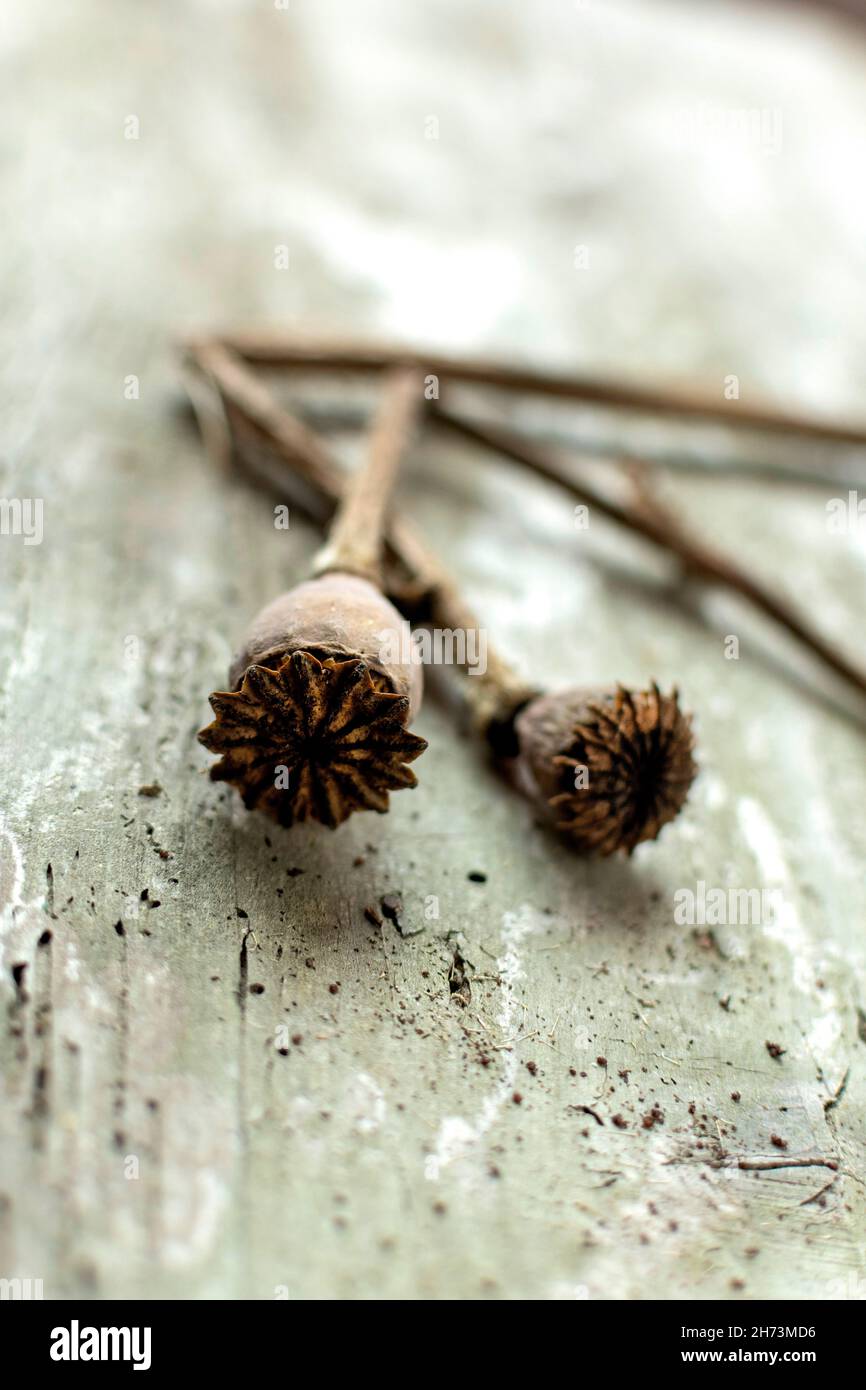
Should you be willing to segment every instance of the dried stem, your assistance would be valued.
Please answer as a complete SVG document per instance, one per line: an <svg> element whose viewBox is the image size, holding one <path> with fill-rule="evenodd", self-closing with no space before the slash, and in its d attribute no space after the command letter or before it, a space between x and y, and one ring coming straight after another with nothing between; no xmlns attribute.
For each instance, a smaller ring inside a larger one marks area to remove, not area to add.
<svg viewBox="0 0 866 1390"><path fill-rule="evenodd" d="M234 351L215 341L202 341L188 351L190 364L211 380L231 425L238 419L255 428L257 433L304 483L315 510L314 519L321 524L328 524L343 495L344 473L315 432L277 402L268 388L249 369ZM391 575L389 589L395 599L414 607L425 607L427 595L438 579L433 570L438 568L412 528L399 519L391 519L388 531L388 543L393 557L402 572L398 579ZM201 401L196 401L196 412L199 416L203 408Z"/></svg>
<svg viewBox="0 0 866 1390"><path fill-rule="evenodd" d="M244 365L243 361L233 349L215 340L203 340L188 348L188 361L215 384L223 401L236 407L279 447L279 452L291 465L294 471L317 492L325 492L335 505L342 495L343 474L315 433L293 415L281 409L269 390ZM202 407L197 402L197 414Z"/></svg>
<svg viewBox="0 0 866 1390"><path fill-rule="evenodd" d="M423 382L415 368L397 367L385 374L378 410L371 429L367 462L346 483L325 545L315 563L314 572L320 574L337 571L356 574L382 589L382 563L387 514L398 471L423 403Z"/></svg>
<svg viewBox="0 0 866 1390"><path fill-rule="evenodd" d="M435 407L435 417L460 436L526 466L538 475L568 491L573 497L679 557L688 573L711 583L720 584L744 597L798 640L827 666L856 689L861 696L866 693L866 675L850 664L842 654L798 615L785 601L754 579L726 556L691 538L676 519L655 500L633 507L610 500L586 483L571 476L557 457L506 428L467 422L442 407Z"/></svg>
<svg viewBox="0 0 866 1390"><path fill-rule="evenodd" d="M838 1161L833 1158L804 1156L787 1158L759 1158L753 1159L742 1157L737 1160L737 1167L742 1170L749 1171L773 1171L792 1168L821 1167L836 1171L838 1167Z"/></svg>
<svg viewBox="0 0 866 1390"><path fill-rule="evenodd" d="M692 539L666 508L645 496L640 505L619 504L570 473L558 455L504 427L469 422L436 403L431 407L434 418L465 438L528 467L591 508L680 558L686 573L737 592L773 620L862 695L866 692L866 677L795 612L787 602L759 583L727 557ZM277 405L266 388L243 365L236 354L219 345L207 343L192 348L191 356L211 373L226 399L241 407L278 453L314 487L325 488L332 499L340 495L342 475L314 432ZM396 521L390 531L392 545L408 573L422 576L424 589L452 588L455 609L460 599L449 579L410 528ZM334 358L311 348L313 365L334 368ZM309 365L298 347L297 365ZM484 682L484 696L490 698L491 682ZM365 361L364 365L377 366L383 363Z"/></svg>
<svg viewBox="0 0 866 1390"><path fill-rule="evenodd" d="M775 409L767 404L749 405L738 400L721 403L718 398L697 389L627 384L584 376L568 376L481 359L464 359L435 352L430 353L397 345L360 343L349 340L305 340L263 330L237 331L222 335L222 340L250 363L270 367L295 367L307 370L381 370L399 363L415 366L419 371L445 379L499 387L527 394L540 394L673 417L714 419L725 424L793 434L834 443L866 444L866 426L847 423L838 424Z"/></svg>

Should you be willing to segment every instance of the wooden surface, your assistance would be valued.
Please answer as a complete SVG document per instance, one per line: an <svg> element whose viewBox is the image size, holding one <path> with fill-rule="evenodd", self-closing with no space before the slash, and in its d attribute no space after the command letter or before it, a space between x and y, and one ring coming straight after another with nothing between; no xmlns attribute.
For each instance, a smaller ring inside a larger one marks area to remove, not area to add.
<svg viewBox="0 0 866 1390"><path fill-rule="evenodd" d="M829 414L862 407L864 304L862 48L839 30L751 15L671 6L463 5L194 3L135 6L92 0L65 10L20 5L3 38L3 85L24 129L5 133L2 496L44 498L43 544L0 536L0 1003L0 1277L43 1279L45 1297L635 1298L866 1297L865 734L813 668L732 600L671 592L657 557L598 522L577 532L569 499L437 438L415 452L402 501L448 557L502 645L543 682L677 680L696 715L702 774L682 819L628 862L580 863L542 831L455 728L435 678L417 729L431 744L389 817L355 817L338 831L278 832L208 781L196 734L248 618L306 570L318 538L297 514L288 533L273 528L273 498L216 475L184 417L171 340L177 329L245 321L383 334L589 369L697 379L710 390L736 372L742 389ZM862 459L697 429L685 434L578 410L570 421L582 434L656 448L693 448L710 472L667 469L658 480L684 516L808 608L862 662L864 535L829 535L825 504L861 472ZM757 924L679 925L674 894L699 882L782 893L783 908ZM703 103L784 111L781 150L709 134L693 114ZM779 483L710 466L740 454L843 479ZM403 896L403 931L364 918L387 892Z"/></svg>

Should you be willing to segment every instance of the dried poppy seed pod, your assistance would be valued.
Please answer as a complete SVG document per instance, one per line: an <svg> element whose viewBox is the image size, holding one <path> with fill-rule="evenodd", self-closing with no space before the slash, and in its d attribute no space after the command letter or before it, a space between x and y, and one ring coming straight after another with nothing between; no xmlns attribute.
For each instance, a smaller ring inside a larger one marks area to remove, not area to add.
<svg viewBox="0 0 866 1390"><path fill-rule="evenodd" d="M422 674L403 635L404 621L381 591L381 560L388 502L423 393L417 372L399 369L389 376L372 432L368 460L347 485L313 578L274 600L258 615L228 676L232 689L209 697L216 718L198 737L209 750L223 755L210 776L236 785L247 807L262 809L285 826L313 818L334 829L355 810L388 811L390 791L417 785L414 773L406 766L428 746L406 727L421 706Z"/></svg>
<svg viewBox="0 0 866 1390"><path fill-rule="evenodd" d="M508 778L565 837L578 853L608 855L620 849L630 854L640 841L655 839L664 825L679 813L696 773L690 717L680 710L676 690L663 697L654 683L648 691L631 693L619 685L612 688L576 688L546 693L530 688L488 640L485 670L467 681L474 724ZM433 595L436 621L452 629L478 630L477 620L450 579L442 575Z"/></svg>
<svg viewBox="0 0 866 1390"><path fill-rule="evenodd" d="M417 785L415 775L407 765L428 746L406 728L420 706L423 682L419 663L392 658L408 645L399 641L404 620L372 584L358 576L337 572L307 581L273 601L255 618L243 648L230 670L231 691L214 693L209 700L217 718L198 736L206 748L222 755L210 777L236 785L248 809L261 809L285 826L313 818L334 829L355 810L388 811L390 791Z"/></svg>
<svg viewBox="0 0 866 1390"><path fill-rule="evenodd" d="M693 757L691 718L680 710L676 690L664 697L654 683L648 691L630 692L619 685L613 689L576 689L539 695L522 708L513 721L518 753L507 765L512 780L580 852L608 855L621 848L629 855L640 842L655 839L664 825L675 818L684 803L697 770Z"/></svg>
<svg viewBox="0 0 866 1390"><path fill-rule="evenodd" d="M351 573L332 572L302 583L271 602L254 618L242 649L233 661L228 678L233 689L238 688L248 667L256 665L272 666L293 651L307 650L322 660L351 658L365 662L377 676L383 679L392 693L409 698L409 719L413 719L420 706L422 693L422 668L419 662L394 658L408 646L401 638L407 625L395 608L371 582Z"/></svg>

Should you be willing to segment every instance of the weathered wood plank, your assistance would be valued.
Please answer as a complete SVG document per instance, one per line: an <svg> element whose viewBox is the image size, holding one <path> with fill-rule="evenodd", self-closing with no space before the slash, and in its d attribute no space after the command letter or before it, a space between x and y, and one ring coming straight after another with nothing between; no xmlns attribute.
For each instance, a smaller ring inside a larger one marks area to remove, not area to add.
<svg viewBox="0 0 866 1390"><path fill-rule="evenodd" d="M456 568L502 644L546 681L678 679L697 714L703 771L689 814L627 864L575 862L494 779L432 688L418 728L429 740L417 791L396 796L388 818L356 817L337 832L279 834L209 782L195 734L248 616L303 572L318 539L297 515L287 536L273 527L272 499L215 474L182 418L169 338L179 324L269 318L394 331L640 370L651 342L655 368L743 382L853 408L863 248L843 215L852 188L813 191L814 149L796 134L804 124L862 149L863 56L832 50L835 105L822 109L830 62L800 49L810 82L773 67L787 118L785 163L745 150L754 210L713 229L712 272L694 247L696 206L709 190L627 115L638 74L648 83L634 120L661 99L762 105L759 70L726 89L717 60L698 56L661 5L606 29L548 6L537 76L524 56L535 23L515 9L473 15L450 3L393 20L382 7L297 4L289 15L247 5L136 11L134 23L97 0L63 23L28 12L7 40L4 80L13 100L50 78L52 101L31 112L27 172L6 175L11 265L2 353L14 409L4 427L2 495L44 498L44 543L1 536L0 741L0 1276L43 1278L46 1297L863 1297L866 950L862 933L866 776L861 727L814 696L819 679L741 609L720 601L701 614L671 603L654 558L601 525L575 532L570 501L436 439L415 457L404 501ZM816 611L855 656L862 615L863 544L826 533L827 488L669 475L684 513ZM678 924L675 894L698 884L781 892L784 911L755 924ZM790 283L819 244L852 289L803 328ZM404 935L363 915L390 891L405 901ZM652 170L667 217L649 225L640 166ZM583 163L574 138L622 112ZM593 275L572 270L574 240L591 243ZM669 57L646 64L651 15ZM573 82L588 50L599 92ZM775 51L770 23L754 32L763 62ZM441 140L424 141L427 107L441 115ZM274 270L273 247L290 244L290 273ZM757 276L773 323L749 305ZM140 115L140 140L123 140L129 108ZM741 637L740 661L724 660L724 635ZM455 45L468 65L466 81L450 78ZM527 93L519 125L512 101L517 78ZM811 335L827 335L823 375ZM622 238L639 217L643 249ZM736 46L734 21L712 33ZM609 426L583 411L584 431Z"/></svg>

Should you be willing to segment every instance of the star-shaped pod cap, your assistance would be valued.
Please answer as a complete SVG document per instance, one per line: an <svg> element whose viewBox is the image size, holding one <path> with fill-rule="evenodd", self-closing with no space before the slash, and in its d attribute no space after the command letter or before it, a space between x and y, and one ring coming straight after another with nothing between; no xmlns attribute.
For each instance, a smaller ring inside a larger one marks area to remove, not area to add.
<svg viewBox="0 0 866 1390"><path fill-rule="evenodd" d="M362 657L324 658L299 649L286 655L273 669L263 665L249 666L237 691L215 693L209 698L216 719L198 735L206 748L223 756L211 770L211 778L235 785L249 809L258 808L286 827L311 818L334 829L356 810L388 811L390 791L416 786L416 777L408 765L428 744L406 728L410 699L392 689L386 674L372 669Z"/></svg>
<svg viewBox="0 0 866 1390"><path fill-rule="evenodd" d="M682 808L697 771L690 717L679 708L677 690L663 696L655 683L646 691L631 692L619 686L611 690L571 690L544 695L532 700L516 718L515 727L520 750L511 770L516 782L579 851L607 855L619 850L630 854L641 841L656 839L664 825L673 820Z"/></svg>

